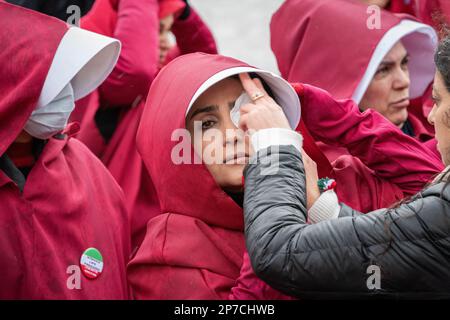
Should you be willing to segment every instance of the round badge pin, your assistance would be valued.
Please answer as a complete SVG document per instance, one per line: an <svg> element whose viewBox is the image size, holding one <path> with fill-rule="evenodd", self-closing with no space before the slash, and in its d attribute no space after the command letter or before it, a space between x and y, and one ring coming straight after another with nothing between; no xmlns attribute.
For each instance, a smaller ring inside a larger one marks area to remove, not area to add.
<svg viewBox="0 0 450 320"><path fill-rule="evenodd" d="M95 248L87 248L84 252L81 257L80 261L80 265L82 273L89 279L94 279L98 278L101 274L103 270L103 258L99 250Z"/></svg>

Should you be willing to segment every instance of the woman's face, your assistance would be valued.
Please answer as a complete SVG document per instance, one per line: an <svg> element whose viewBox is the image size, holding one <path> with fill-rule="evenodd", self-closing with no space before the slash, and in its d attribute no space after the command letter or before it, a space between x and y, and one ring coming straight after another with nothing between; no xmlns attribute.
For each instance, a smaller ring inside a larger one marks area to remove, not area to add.
<svg viewBox="0 0 450 320"><path fill-rule="evenodd" d="M446 165L450 165L450 93L447 89L441 74L436 72L433 88L433 99L435 103L431 112L428 117L429 122L434 125L436 134L435 136L438 143L438 149L442 157L443 161Z"/></svg>
<svg viewBox="0 0 450 320"><path fill-rule="evenodd" d="M186 117L186 127L191 135L195 151L198 155L202 155L203 162L207 167L217 183L223 190L231 192L238 192L242 191L242 183L243 169L248 162L251 155L251 149L248 135L246 135L233 124L230 116L230 112L233 107L235 102L244 90L239 80L234 78L228 78L219 82L207 90L197 99ZM201 134L195 134L195 125L201 130ZM205 161L205 159L213 159L213 161Z"/></svg>
<svg viewBox="0 0 450 320"><path fill-rule="evenodd" d="M174 16L172 15L167 16L167 17L160 19L159 45L160 54L159 57L159 63L161 67L164 63L166 59L168 53L172 46L170 41L169 34L171 29L174 22Z"/></svg>
<svg viewBox="0 0 450 320"><path fill-rule="evenodd" d="M410 81L408 67L408 55L406 49L399 41L387 54L379 65L377 71L359 105L362 110L371 108L377 111L400 129L408 118L409 95Z"/></svg>

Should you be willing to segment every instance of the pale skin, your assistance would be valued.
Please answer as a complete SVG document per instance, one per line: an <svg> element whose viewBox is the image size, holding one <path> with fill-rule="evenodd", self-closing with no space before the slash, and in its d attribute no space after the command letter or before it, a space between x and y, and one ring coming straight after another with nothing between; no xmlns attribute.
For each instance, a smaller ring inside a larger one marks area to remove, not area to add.
<svg viewBox="0 0 450 320"><path fill-rule="evenodd" d="M428 121L435 127L435 137L438 142L437 147L441 155L443 161L446 166L450 165L450 93L446 87L442 75L438 72L436 72L433 88L433 99L435 103L431 112L428 117Z"/></svg>
<svg viewBox="0 0 450 320"><path fill-rule="evenodd" d="M405 48L401 42L397 42L397 44L389 51L380 64L374 76L359 105L360 109L364 111L370 108L376 110L397 127L402 128L408 117L410 80L408 66L409 57Z"/></svg>

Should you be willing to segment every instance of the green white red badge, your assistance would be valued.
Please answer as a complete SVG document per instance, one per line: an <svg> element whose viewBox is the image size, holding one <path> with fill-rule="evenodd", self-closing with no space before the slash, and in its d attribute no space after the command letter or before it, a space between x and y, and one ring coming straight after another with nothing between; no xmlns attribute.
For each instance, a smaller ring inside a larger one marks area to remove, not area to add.
<svg viewBox="0 0 450 320"><path fill-rule="evenodd" d="M81 257L80 261L80 265L82 273L89 279L95 279L99 277L103 270L103 258L101 254L97 249L93 248L89 248L84 251Z"/></svg>

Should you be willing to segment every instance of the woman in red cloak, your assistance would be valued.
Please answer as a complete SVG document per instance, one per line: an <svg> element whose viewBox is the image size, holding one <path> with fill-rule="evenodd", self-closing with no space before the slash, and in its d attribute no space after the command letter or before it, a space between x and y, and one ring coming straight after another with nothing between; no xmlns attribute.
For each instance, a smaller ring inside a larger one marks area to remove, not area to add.
<svg viewBox="0 0 450 320"><path fill-rule="evenodd" d="M428 124L421 104L408 107L410 99L421 98L429 87L434 77L433 55L437 41L437 36L431 27L414 21L414 17L406 16L398 17L386 11L381 12L379 28L374 25L366 6L359 1L339 0L334 1L318 0L287 0L273 16L271 24L271 45L277 59L282 76L291 82L301 82L320 87L331 93L336 99L351 99L358 103L362 110L374 108L409 135L421 141L428 150L435 155L435 159L422 167L424 175L438 173L441 169L431 126ZM367 155L358 153L356 143L366 132L354 132L353 141L345 141L340 137L332 137L333 129L339 129L343 122L314 125L324 132L316 132L312 130L314 124L305 123L314 138L321 142L320 146L333 165L334 172L339 184L353 190L346 190L341 198L345 203L351 203L365 212L388 206L394 202L419 191L423 186L405 176L402 181L389 179L385 174L381 180L376 166L381 163L382 156L375 162L362 164L361 160ZM329 132L330 140L336 139L332 146L324 144L324 137ZM411 167L409 171L414 172L415 167Z"/></svg>
<svg viewBox="0 0 450 320"><path fill-rule="evenodd" d="M83 144L72 137L77 131L77 125L65 126L76 100L88 94L102 82L112 70L119 55L120 45L118 41L67 25L62 21L0 1L0 42L2 46L0 76L0 201L0 284L0 299L128 299L128 291L125 274L125 267L129 257L129 224L121 189L103 165Z"/></svg>
<svg viewBox="0 0 450 320"><path fill-rule="evenodd" d="M200 144L207 154L208 143L203 143L202 138L213 128L224 134L227 129L235 132L236 126L231 119L230 111L243 90L237 74L244 72L256 72L265 80L275 96L290 108L289 114L295 128L300 117L298 96L289 84L277 76L251 67L244 63L227 57L197 53L179 57L164 68L152 84L137 135L138 149L154 183L160 203L162 213L149 221L144 241L128 267L128 277L135 297L139 299L288 299L258 280L252 271L248 257L245 253L245 245L243 229L242 192L242 172L250 152L247 138L230 135L217 146L216 156L220 150L225 152L217 162L205 162L204 154L192 146ZM199 131L194 130L196 120Z"/></svg>

